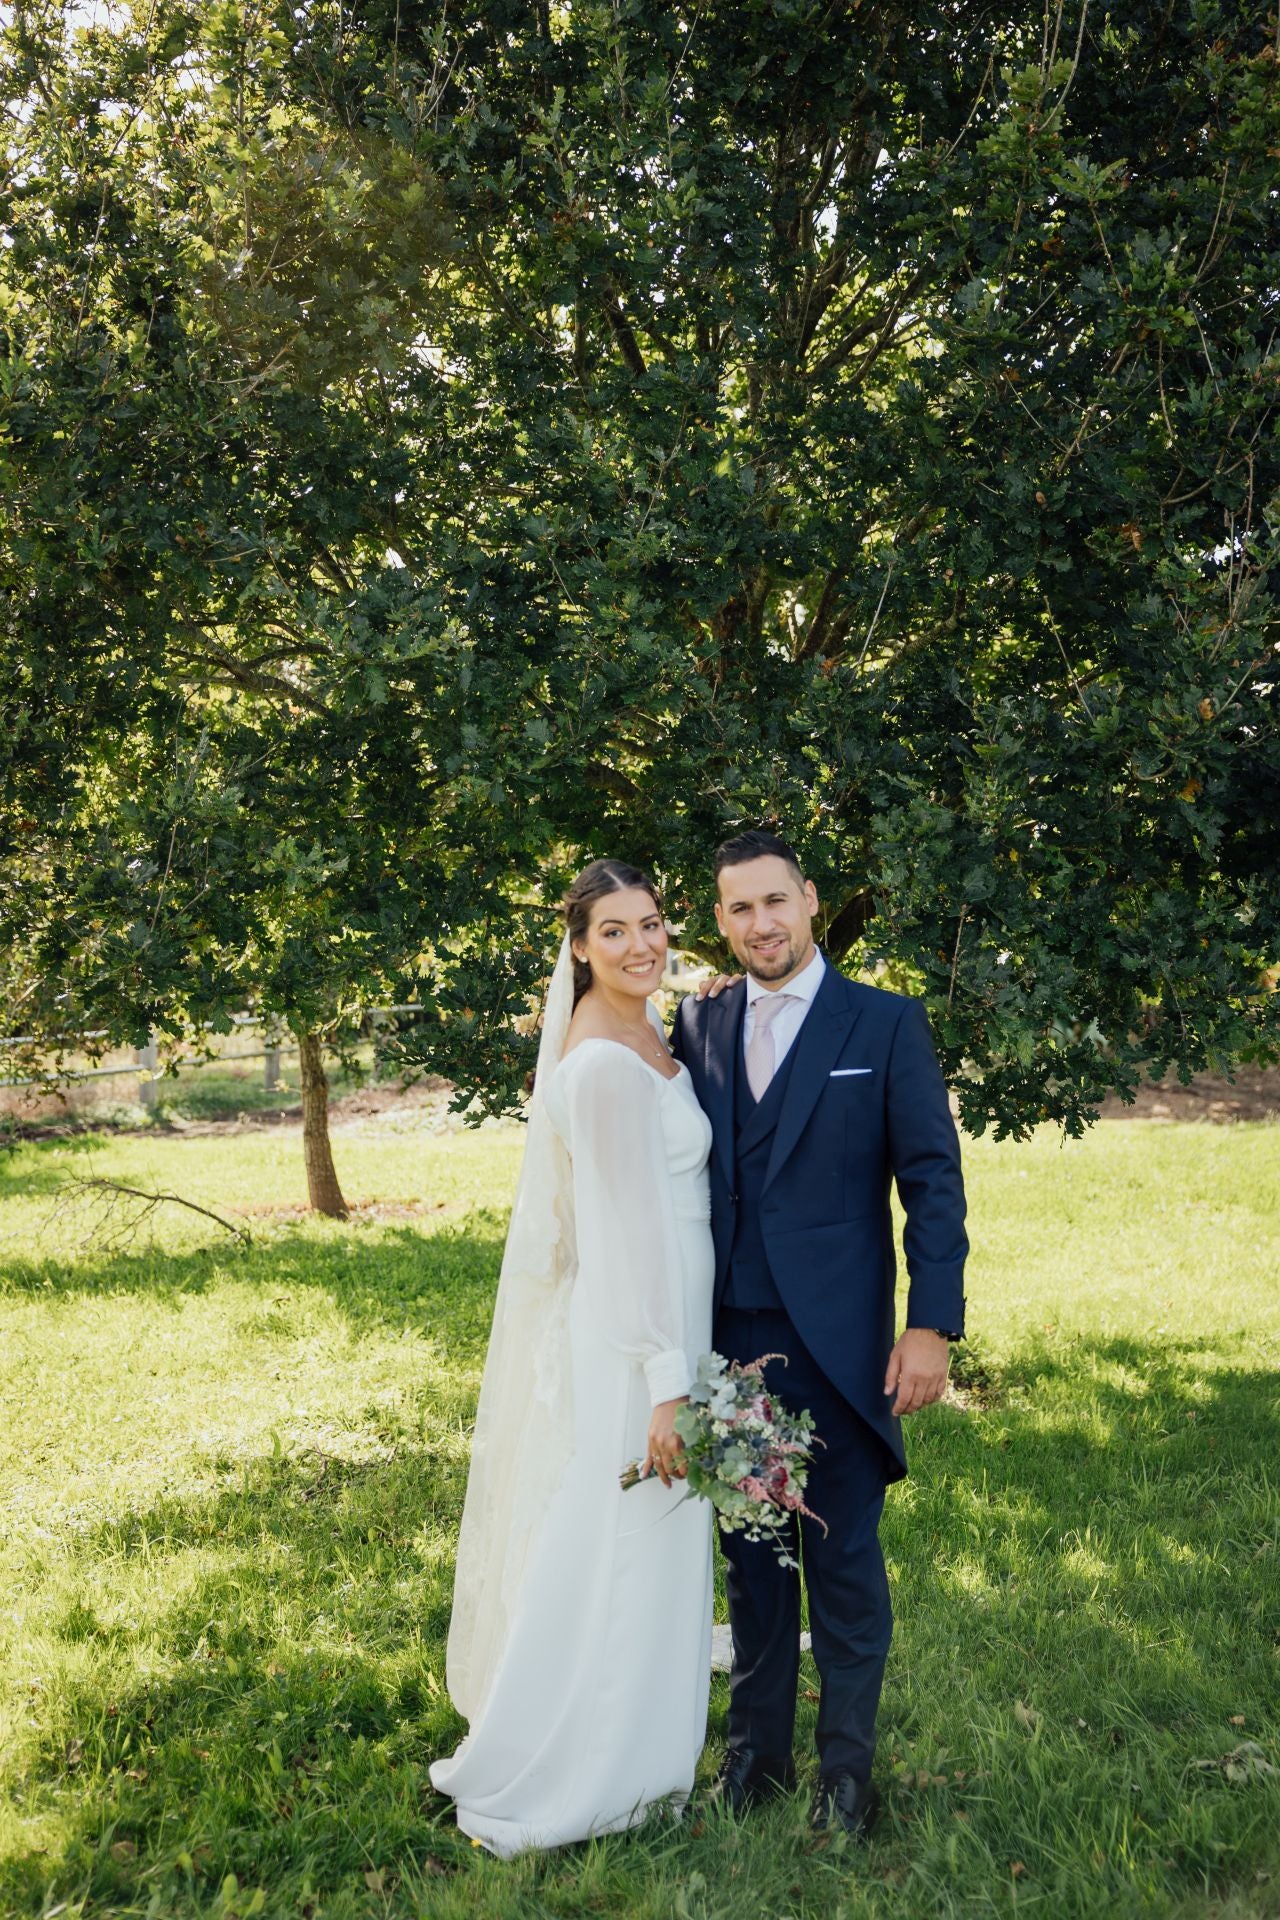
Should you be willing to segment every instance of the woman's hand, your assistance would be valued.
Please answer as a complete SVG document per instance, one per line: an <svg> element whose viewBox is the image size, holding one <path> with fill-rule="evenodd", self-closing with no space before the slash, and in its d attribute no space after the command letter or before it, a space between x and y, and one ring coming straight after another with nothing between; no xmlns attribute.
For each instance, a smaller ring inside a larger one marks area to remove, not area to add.
<svg viewBox="0 0 1280 1920"><path fill-rule="evenodd" d="M696 989L696 995L699 1000L707 997L717 998L724 989L734 984L742 976L720 973L700 982Z"/></svg>
<svg viewBox="0 0 1280 1920"><path fill-rule="evenodd" d="M676 1410L687 1401L688 1395L662 1402L653 1408L648 1434L647 1451L641 1470L641 1479L655 1471L666 1487L670 1488L673 1480L687 1477L687 1462L683 1461L684 1445L675 1429L674 1421Z"/></svg>

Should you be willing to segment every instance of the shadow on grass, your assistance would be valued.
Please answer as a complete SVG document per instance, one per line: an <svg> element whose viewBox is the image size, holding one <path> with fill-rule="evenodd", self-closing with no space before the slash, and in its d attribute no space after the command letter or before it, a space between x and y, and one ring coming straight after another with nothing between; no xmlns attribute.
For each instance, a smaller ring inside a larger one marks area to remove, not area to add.
<svg viewBox="0 0 1280 1920"><path fill-rule="evenodd" d="M345 1316L354 1334L406 1325L438 1335L447 1322L453 1352L485 1340L506 1229L505 1212L470 1212L465 1225L442 1225L423 1231L410 1225L381 1223L337 1229L271 1227L246 1248L225 1235L215 1242L178 1253L151 1245L69 1262L53 1257L7 1257L0 1266L0 1291L62 1300L138 1292L154 1302L171 1305L231 1278L269 1293L304 1288L323 1293Z"/></svg>
<svg viewBox="0 0 1280 1920"><path fill-rule="evenodd" d="M885 1529L900 1617L885 1702L886 1768L895 1747L913 1761L910 1778L892 1777L889 1812L875 1855L895 1873L920 1871L958 1805L964 1842L986 1866L1016 1858L1045 1879L1069 1864L1081 1881L1058 1911L1163 1912L1204 1885L1243 1886L1272 1856L1280 1795L1270 1782L1241 1793L1195 1766L1235 1740L1229 1717L1274 1697L1276 1512L1269 1489L1280 1448L1280 1411L1269 1374L1219 1363L1208 1339L1150 1350L1134 1340L1108 1339L1033 1349L1005 1370L991 1405L967 1414L943 1407L918 1426L906 1501L891 1498ZM58 1857L22 1853L0 1862L0 1889L13 1911L40 1912L47 1896L140 1904L164 1887L164 1912L202 1912L226 1873L294 1902L304 1884L363 1902L367 1871L413 1862L445 1884L457 1873L487 1875L429 1788L425 1766L462 1731L442 1689L453 1548L463 1492L470 1388L431 1385L382 1437L386 1457L354 1464L311 1450L255 1459L206 1499L171 1499L75 1538L73 1569L48 1610L57 1677L38 1698L23 1790L59 1822ZM357 1325L404 1319L404 1301L437 1298L430 1281L389 1308L374 1268L348 1254L344 1307ZM715 1822L678 1840L679 1871L722 1872L738 1842ZM484 1242L484 1274L463 1261L448 1294L451 1312L487 1311L498 1237ZM943 1748L976 1771L970 1784L919 1789L913 1769ZM111 1619L111 1584L134 1596L144 1567L159 1583L126 1626ZM450 1236L392 1235L410 1262L448 1254ZM798 1836L790 1837L798 1878L815 1871ZM812 1702L802 1707L801 1742L812 1738ZM640 1842L605 1842L619 1860ZM397 1898L368 1910L417 1911Z"/></svg>
<svg viewBox="0 0 1280 1920"><path fill-rule="evenodd" d="M963 1410L944 1404L910 1427L911 1467L900 1514L892 1493L886 1510L885 1537L897 1544L924 1499L941 1526L963 1511L966 1526L985 1536L987 1520L1000 1522L985 1551L1009 1571L1030 1542L1053 1549L1069 1538L1082 1568L1101 1559L1090 1538L1140 1524L1153 1533L1146 1549L1158 1557L1160 1524L1177 1522L1183 1532L1167 1552L1219 1563L1223 1555L1280 1555L1280 1522L1274 1506L1274 1463L1280 1456L1280 1397L1272 1370L1224 1363L1221 1341L1188 1337L1151 1346L1131 1338L1115 1337L1032 1347L1001 1369L986 1403ZM1256 1508L1257 1520L1234 1532L1232 1516L1241 1508Z"/></svg>
<svg viewBox="0 0 1280 1920"><path fill-rule="evenodd" d="M1038 1462L1064 1468L1108 1456L1123 1473L1137 1457L1153 1456L1157 1466L1170 1446L1181 1465L1189 1463L1209 1476L1230 1472L1249 1461L1262 1464L1280 1443L1280 1396L1274 1371L1262 1360L1255 1369L1222 1363L1223 1349L1239 1345L1234 1338L1203 1336L1163 1337L1156 1343L1123 1336L1096 1338L1079 1336L1053 1346L1041 1342L1027 1347L993 1376L983 1368L988 1390L969 1414L943 1406L934 1420L934 1436L972 1430L989 1447L1008 1450L1016 1429L1018 1457L1023 1469Z"/></svg>
<svg viewBox="0 0 1280 1920"><path fill-rule="evenodd" d="M934 1635L963 1666L1009 1675L1001 1710L1006 1724L1015 1701L1054 1697L1062 1724L1087 1725L1123 1747L1128 1719L1142 1731L1216 1726L1225 1735L1246 1697L1273 1699L1280 1630L1271 1598L1280 1561L1280 1518L1274 1496L1274 1461L1280 1457L1280 1400L1270 1371L1225 1364L1214 1341L1189 1337L1157 1348L1115 1337L1032 1349L1006 1369L994 1405L966 1414L945 1406L919 1428L905 1500L889 1500L881 1536L898 1569L899 1612L927 1611ZM915 1707L902 1718L909 1734L920 1716ZM919 1551L921 1531L932 1544L932 1555Z"/></svg>
<svg viewBox="0 0 1280 1920"><path fill-rule="evenodd" d="M200 1910L227 1873L268 1888L293 1871L330 1884L369 1867L368 1839L403 1852L441 1808L426 1779L426 1761L464 1731L444 1694L442 1652L451 1599L452 1549L465 1483L465 1461L458 1448L401 1438L382 1460L355 1463L314 1450L253 1460L227 1487L204 1499L171 1499L78 1535L74 1560L97 1583L68 1582L45 1629L67 1664L36 1697L43 1724L16 1787L21 1800L57 1812L63 1836L57 1859L31 1851L0 1859L0 1911L39 1913L52 1890L111 1910L157 1879L172 1884L170 1911ZM123 1625L100 1593L115 1583L130 1593L129 1618ZM439 1431L458 1425L462 1406L437 1406ZM158 1585L139 1599L137 1574L155 1568Z"/></svg>

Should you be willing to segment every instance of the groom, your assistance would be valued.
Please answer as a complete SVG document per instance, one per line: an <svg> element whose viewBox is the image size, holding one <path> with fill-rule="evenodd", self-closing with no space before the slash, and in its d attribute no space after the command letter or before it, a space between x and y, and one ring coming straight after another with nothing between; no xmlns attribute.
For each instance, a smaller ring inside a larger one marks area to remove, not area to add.
<svg viewBox="0 0 1280 1920"><path fill-rule="evenodd" d="M754 830L727 841L716 854L717 923L747 975L717 996L684 999L672 1043L714 1128L710 1186L716 1261L714 1347L732 1361L785 1353L766 1368L766 1386L784 1405L811 1411L822 1446L815 1449L805 1501L828 1525L796 1519L821 1697L817 1728L820 1780L812 1824L865 1836L879 1804L871 1779L876 1715L892 1628L889 1592L877 1531L887 1484L907 1472L899 1419L939 1398L947 1384L948 1342L963 1334L964 1200L957 1136L921 1002L847 980L824 961L811 936L817 896L785 841ZM733 1646L728 1752L713 1795L735 1813L794 1784L792 1744L799 1664L800 1575L780 1565L772 1545L723 1534ZM895 1341L891 1181L906 1211L904 1246L909 1277L906 1331Z"/></svg>

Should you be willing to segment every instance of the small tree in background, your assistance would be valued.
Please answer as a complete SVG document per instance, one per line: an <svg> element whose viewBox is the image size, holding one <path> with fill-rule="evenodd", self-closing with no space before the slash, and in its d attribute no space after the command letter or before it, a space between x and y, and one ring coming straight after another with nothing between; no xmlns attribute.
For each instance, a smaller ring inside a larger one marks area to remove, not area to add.
<svg viewBox="0 0 1280 1920"><path fill-rule="evenodd" d="M390 395L448 255L448 233L425 170L395 144L329 127L280 107L271 74L289 41L245 23L242 9L213 8L126 31L63 36L59 10L21 9L5 40L4 92L14 103L0 276L0 326L4 334L4 552L0 942L6 1021L33 1037L27 1064L57 1074L66 1034L98 1030L98 1051L159 1032L172 1048L250 1005L293 1029L300 1047L308 1189L321 1212L346 1211L328 1143L322 1048L423 959L430 937L483 911L483 879L455 885L438 818L456 807L431 758L457 723L453 650L422 614L393 543L406 470L389 417ZM412 708L387 698L396 679L417 692Z"/></svg>

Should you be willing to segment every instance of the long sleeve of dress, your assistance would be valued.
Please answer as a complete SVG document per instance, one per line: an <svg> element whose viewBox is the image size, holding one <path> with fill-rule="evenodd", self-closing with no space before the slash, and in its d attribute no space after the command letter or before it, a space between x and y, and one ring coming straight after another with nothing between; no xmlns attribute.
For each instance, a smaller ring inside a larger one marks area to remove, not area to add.
<svg viewBox="0 0 1280 1920"><path fill-rule="evenodd" d="M607 1341L643 1364L653 1406L688 1393L693 1374L685 1352L681 1259L662 1124L663 1084L659 1076L625 1048L608 1043L587 1046L573 1070L568 1088L579 1287L588 1290L593 1317Z"/></svg>

